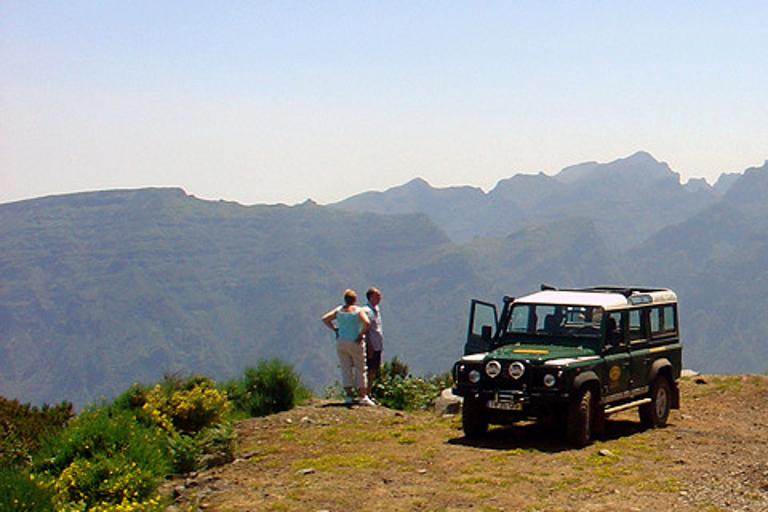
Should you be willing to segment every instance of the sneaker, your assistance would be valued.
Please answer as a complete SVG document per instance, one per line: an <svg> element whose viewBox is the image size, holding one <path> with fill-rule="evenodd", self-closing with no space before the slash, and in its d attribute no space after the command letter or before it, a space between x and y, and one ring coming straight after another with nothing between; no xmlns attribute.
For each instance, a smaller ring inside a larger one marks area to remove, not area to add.
<svg viewBox="0 0 768 512"><path fill-rule="evenodd" d="M375 406L377 405L370 397L366 396L358 400L358 404L362 406Z"/></svg>

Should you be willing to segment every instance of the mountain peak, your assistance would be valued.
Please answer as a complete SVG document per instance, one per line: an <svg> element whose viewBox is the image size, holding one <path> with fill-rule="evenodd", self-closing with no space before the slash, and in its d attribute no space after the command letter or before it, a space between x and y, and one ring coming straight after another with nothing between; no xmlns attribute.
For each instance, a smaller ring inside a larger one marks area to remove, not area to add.
<svg viewBox="0 0 768 512"><path fill-rule="evenodd" d="M645 151L639 151L629 156L606 163L587 162L567 167L554 176L560 182L570 184L582 181L589 182L598 180L603 181L610 176L614 179L618 177L641 181L646 184L662 179L676 178L679 183L679 175L670 169L668 165L655 159L651 154Z"/></svg>
<svg viewBox="0 0 768 512"><path fill-rule="evenodd" d="M424 179L420 177L417 177L398 187L392 187L395 189L422 190L431 190L434 188Z"/></svg>

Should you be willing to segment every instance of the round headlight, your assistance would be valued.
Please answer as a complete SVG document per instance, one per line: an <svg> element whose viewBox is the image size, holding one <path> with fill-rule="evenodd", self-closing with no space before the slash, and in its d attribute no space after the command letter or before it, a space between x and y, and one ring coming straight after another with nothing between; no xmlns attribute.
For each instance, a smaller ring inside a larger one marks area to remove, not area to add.
<svg viewBox="0 0 768 512"><path fill-rule="evenodd" d="M487 363L485 368L486 374L492 378L497 377L501 372L501 365L497 360L492 360Z"/></svg>
<svg viewBox="0 0 768 512"><path fill-rule="evenodd" d="M475 384L479 382L481 378L481 373L477 370L471 370L468 375L468 378L469 382Z"/></svg>
<svg viewBox="0 0 768 512"><path fill-rule="evenodd" d="M554 387L557 381L556 377L552 374L547 373L549 374L545 374L543 378L543 382L546 387L550 388Z"/></svg>
<svg viewBox="0 0 768 512"><path fill-rule="evenodd" d="M518 379L522 377L525 372L525 368L524 364L518 361L514 361L510 366L508 371L510 376L514 379Z"/></svg>

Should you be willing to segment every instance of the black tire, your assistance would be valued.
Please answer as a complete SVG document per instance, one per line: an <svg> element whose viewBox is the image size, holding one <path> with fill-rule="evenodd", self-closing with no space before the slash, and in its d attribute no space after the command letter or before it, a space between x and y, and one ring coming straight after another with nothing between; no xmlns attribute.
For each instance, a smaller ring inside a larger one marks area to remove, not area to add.
<svg viewBox="0 0 768 512"><path fill-rule="evenodd" d="M647 428L661 428L666 426L670 410L672 395L671 386L665 377L659 376L652 382L650 393L651 403L640 406L639 411L640 419L643 426Z"/></svg>
<svg viewBox="0 0 768 512"><path fill-rule="evenodd" d="M566 428L567 430L566 435L569 442L578 447L586 446L591 440L594 416L592 391L588 389L584 389L576 396L574 400L569 406L568 410Z"/></svg>
<svg viewBox="0 0 768 512"><path fill-rule="evenodd" d="M476 439L482 437L487 433L489 424L487 411L485 410L481 401L473 398L464 397L462 408L462 422L464 434L467 438Z"/></svg>

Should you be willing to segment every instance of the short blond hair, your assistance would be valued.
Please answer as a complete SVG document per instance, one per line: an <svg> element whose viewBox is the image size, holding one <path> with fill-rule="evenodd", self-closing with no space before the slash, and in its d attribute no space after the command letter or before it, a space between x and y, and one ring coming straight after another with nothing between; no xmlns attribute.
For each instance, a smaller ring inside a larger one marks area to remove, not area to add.
<svg viewBox="0 0 768 512"><path fill-rule="evenodd" d="M344 293L344 301L346 305L352 305L356 303L357 299L357 295L355 291L351 289L346 289Z"/></svg>

